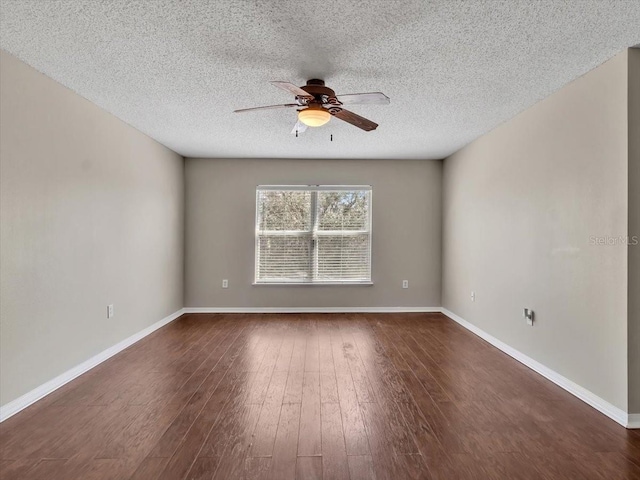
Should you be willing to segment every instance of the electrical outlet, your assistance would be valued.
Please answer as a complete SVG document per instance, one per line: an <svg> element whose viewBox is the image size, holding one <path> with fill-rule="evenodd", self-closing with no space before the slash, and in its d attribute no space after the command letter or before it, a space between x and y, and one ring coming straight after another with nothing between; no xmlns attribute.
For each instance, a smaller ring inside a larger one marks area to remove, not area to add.
<svg viewBox="0 0 640 480"><path fill-rule="evenodd" d="M107 317L108 319L113 317L114 315L114 305L112 304L107 306Z"/></svg>
<svg viewBox="0 0 640 480"><path fill-rule="evenodd" d="M471 294L471 301L474 302L475 302L475 298L476 296L474 291L472 291Z"/></svg>
<svg viewBox="0 0 640 480"><path fill-rule="evenodd" d="M409 281L407 280L403 280L402 283L402 288L404 289L408 289L409 287Z"/></svg>
<svg viewBox="0 0 640 480"><path fill-rule="evenodd" d="M222 288L226 289L227 287L228 289L228 279L223 279L222 282Z"/></svg>

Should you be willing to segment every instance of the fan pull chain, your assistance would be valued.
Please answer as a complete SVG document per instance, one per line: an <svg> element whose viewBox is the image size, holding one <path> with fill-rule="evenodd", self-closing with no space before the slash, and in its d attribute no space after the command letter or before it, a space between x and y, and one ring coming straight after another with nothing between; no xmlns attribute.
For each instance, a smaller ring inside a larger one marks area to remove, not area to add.
<svg viewBox="0 0 640 480"><path fill-rule="evenodd" d="M331 143L333 140L333 136L331 133L330 138Z"/></svg>
<svg viewBox="0 0 640 480"><path fill-rule="evenodd" d="M298 129L296 129L296 139L298 136Z"/></svg>

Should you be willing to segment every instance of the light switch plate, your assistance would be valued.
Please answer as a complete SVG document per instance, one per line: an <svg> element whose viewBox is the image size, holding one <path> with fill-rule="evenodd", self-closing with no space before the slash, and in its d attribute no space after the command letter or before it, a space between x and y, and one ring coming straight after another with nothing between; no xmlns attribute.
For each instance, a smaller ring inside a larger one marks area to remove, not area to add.
<svg viewBox="0 0 640 480"><path fill-rule="evenodd" d="M534 311L528 308L524 308L523 313L523 315L526 320L526 321L529 326L533 326L534 318Z"/></svg>

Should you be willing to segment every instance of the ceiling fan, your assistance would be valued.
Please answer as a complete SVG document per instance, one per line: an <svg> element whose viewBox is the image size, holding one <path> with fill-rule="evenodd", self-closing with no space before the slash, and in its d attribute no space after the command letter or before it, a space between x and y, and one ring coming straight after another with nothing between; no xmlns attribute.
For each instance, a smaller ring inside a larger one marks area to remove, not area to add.
<svg viewBox="0 0 640 480"><path fill-rule="evenodd" d="M270 81L271 84L286 91L294 96L295 103L257 107L235 110L234 113L239 113L258 110L285 108L296 108L298 112L298 120L291 133L296 135L305 131L307 127L318 127L327 123L332 116L351 124L366 131L373 131L379 126L374 122L343 108L343 105L364 104L375 104L382 105L391 103L389 97L380 92L363 93L336 95L335 91L325 86L324 80L310 79L305 86L299 87L289 82L277 81Z"/></svg>

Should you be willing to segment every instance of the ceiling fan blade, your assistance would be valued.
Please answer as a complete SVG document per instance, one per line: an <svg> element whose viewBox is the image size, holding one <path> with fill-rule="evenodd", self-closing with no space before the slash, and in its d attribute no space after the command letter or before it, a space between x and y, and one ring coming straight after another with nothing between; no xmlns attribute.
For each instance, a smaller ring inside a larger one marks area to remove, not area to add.
<svg viewBox="0 0 640 480"><path fill-rule="evenodd" d="M304 90L297 86L289 82L279 81L271 81L270 83L275 86L284 90L294 95L295 96L304 98L313 99L313 95L310 94Z"/></svg>
<svg viewBox="0 0 640 480"><path fill-rule="evenodd" d="M337 95L337 99L343 104L347 105L356 104L369 104L384 105L390 103L390 98L385 95L381 92L372 92L368 93L345 94Z"/></svg>
<svg viewBox="0 0 640 480"><path fill-rule="evenodd" d="M295 135L297 131L298 134L302 133L307 130L307 125L298 120L290 133Z"/></svg>
<svg viewBox="0 0 640 480"><path fill-rule="evenodd" d="M375 130L379 125L369 120L350 111L343 109L341 109L332 115L336 117L366 131L370 131Z"/></svg>
<svg viewBox="0 0 640 480"><path fill-rule="evenodd" d="M276 109L283 108L294 107L298 107L301 106L295 103L294 103L292 104L285 104L277 105L265 106L249 108L234 110L234 113L240 113L249 111L260 110Z"/></svg>

